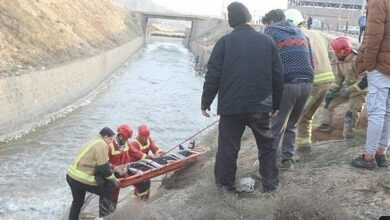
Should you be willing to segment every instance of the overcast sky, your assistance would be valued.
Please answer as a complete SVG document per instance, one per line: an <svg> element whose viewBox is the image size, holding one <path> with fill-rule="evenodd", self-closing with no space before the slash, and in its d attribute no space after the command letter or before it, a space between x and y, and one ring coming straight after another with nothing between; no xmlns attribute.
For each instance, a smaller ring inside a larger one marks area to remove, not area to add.
<svg viewBox="0 0 390 220"><path fill-rule="evenodd" d="M154 2L163 6L167 8L172 9L179 12L192 14L211 15L221 15L222 9L226 10L228 4L235 0L153 0ZM262 15L270 10L278 8L285 9L287 6L287 0L240 0L240 2L247 6L249 10L254 16Z"/></svg>

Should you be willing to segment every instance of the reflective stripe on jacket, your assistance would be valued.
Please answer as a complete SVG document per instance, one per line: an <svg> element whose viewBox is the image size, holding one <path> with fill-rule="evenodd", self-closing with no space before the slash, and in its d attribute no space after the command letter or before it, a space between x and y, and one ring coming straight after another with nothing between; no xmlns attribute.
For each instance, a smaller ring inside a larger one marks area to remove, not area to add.
<svg viewBox="0 0 390 220"><path fill-rule="evenodd" d="M329 44L327 40L320 32L313 30L309 30L303 27L300 28L304 33L310 40L312 42L311 47L312 52L313 56L314 68L314 77L313 84L316 85L332 82L335 80L331 64L329 58Z"/></svg>
<svg viewBox="0 0 390 220"><path fill-rule="evenodd" d="M137 139L132 142L131 144L131 148L129 151L129 156L131 157L131 161L136 161L141 159L145 159L148 155L150 149L153 153L154 154L158 154L160 151L156 144L154 143L153 139L149 137L145 145L141 144Z"/></svg>
<svg viewBox="0 0 390 220"><path fill-rule="evenodd" d="M125 147L124 145L123 151L119 149L119 145L115 140L110 144L109 155L109 160L113 168L114 167L128 162L126 158L125 157L129 150L129 145L126 141Z"/></svg>
<svg viewBox="0 0 390 220"><path fill-rule="evenodd" d="M332 82L335 80L334 74L331 70L330 72L319 73L314 76L314 79L313 84L315 85L327 83Z"/></svg>
<svg viewBox="0 0 390 220"><path fill-rule="evenodd" d="M351 92L350 97L367 93L367 90L362 90L357 86L359 82L360 82L364 75L358 74L355 63L357 56L356 52L353 51L347 56L343 62L338 62L336 66L335 80L330 87L330 90L337 92L342 88L345 87L345 88L349 88Z"/></svg>
<svg viewBox="0 0 390 220"><path fill-rule="evenodd" d="M95 175L96 170L96 166L100 166L100 165L104 164L104 161L108 162L108 157L107 153L108 153L107 145L102 138L96 138L85 145L78 154L76 158L68 168L68 175L72 178L82 183L89 185L97 185ZM113 173L105 177L108 180L114 180L115 178ZM81 164L83 165L83 169L80 168ZM83 161L83 163L79 163Z"/></svg>

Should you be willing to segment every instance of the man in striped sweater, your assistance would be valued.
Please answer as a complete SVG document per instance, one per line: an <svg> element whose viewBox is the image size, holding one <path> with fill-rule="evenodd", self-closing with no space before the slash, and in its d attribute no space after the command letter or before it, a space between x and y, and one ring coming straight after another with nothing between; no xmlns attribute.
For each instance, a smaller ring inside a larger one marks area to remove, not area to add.
<svg viewBox="0 0 390 220"><path fill-rule="evenodd" d="M313 62L309 39L305 35L300 29L285 19L285 15L282 10L278 9L269 12L263 17L262 22L267 25L264 33L272 37L275 41L280 54L282 65L284 72L284 86L283 93L280 105L280 113L273 119L272 126L272 132L275 138L274 145L279 148L282 144L282 152L281 163L278 169L285 170L293 170L293 155L295 146L297 125L299 118L300 118L306 103L311 93L314 75L313 70Z"/></svg>

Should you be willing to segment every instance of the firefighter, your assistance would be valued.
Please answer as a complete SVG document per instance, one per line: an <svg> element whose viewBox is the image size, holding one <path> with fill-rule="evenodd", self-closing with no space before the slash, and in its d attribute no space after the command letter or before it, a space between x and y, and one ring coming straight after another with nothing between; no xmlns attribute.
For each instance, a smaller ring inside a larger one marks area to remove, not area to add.
<svg viewBox="0 0 390 220"><path fill-rule="evenodd" d="M324 111L322 117L321 124L317 129L318 131L325 132L329 132L331 128L332 117L334 113L334 109L342 103L348 102L348 106L344 118L344 126L343 135L345 139L349 139L353 138L353 129L364 106L365 102L365 97L367 93L367 90L363 90L358 86L363 76L358 74L355 63L357 57L357 53L354 49L350 41L347 37L338 37L332 41L331 46L334 51L337 58L336 72L335 77L335 82L332 84L325 97Z"/></svg>
<svg viewBox="0 0 390 220"><path fill-rule="evenodd" d="M105 127L99 132L100 136L94 139L88 143L81 149L76 158L69 167L66 177L68 183L71 189L73 200L70 210L69 217L70 220L75 220L79 219L79 215L84 202L86 191L99 195L99 216L102 217L107 215L113 212L113 208L110 194L111 195L113 188L119 187L119 183L113 173L109 163L108 153L109 145L112 141L115 133L109 128Z"/></svg>
<svg viewBox="0 0 390 220"><path fill-rule="evenodd" d="M300 28L312 43L311 46L313 56L314 68L314 73L313 88L309 99L306 104L301 116L301 118L298 124L297 151L310 149L311 145L312 127L312 122L314 115L318 109L320 107L331 84L335 80L328 54L329 43L319 32L306 29L303 25L305 21L301 12L296 9L289 9L285 11L286 19Z"/></svg>
<svg viewBox="0 0 390 220"><path fill-rule="evenodd" d="M164 155L165 153L161 151L150 136L150 130L149 125L143 124L138 127L138 134L136 140L132 141L131 145L131 149L129 152L129 157L130 157L129 161L133 162L142 159L150 159ZM150 180L148 180L134 185L135 189L134 195L135 194L139 200L144 201L148 200L150 192ZM150 150L154 155L149 154Z"/></svg>
<svg viewBox="0 0 390 220"><path fill-rule="evenodd" d="M108 156L109 154L109 160L112 168L114 168L119 165L125 164L129 162L132 162L127 159L127 155L129 150L129 146L128 141L132 136L133 132L132 127L126 124L121 124L117 129L117 134L110 145L109 151ZM113 190L111 199L114 203L114 207L115 209L117 204L120 188L117 188Z"/></svg>

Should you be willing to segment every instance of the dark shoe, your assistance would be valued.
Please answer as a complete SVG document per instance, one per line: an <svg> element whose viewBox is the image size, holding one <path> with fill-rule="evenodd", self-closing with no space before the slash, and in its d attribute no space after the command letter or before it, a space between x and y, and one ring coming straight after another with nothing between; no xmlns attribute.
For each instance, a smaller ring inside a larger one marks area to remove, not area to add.
<svg viewBox="0 0 390 220"><path fill-rule="evenodd" d="M379 167L389 167L389 164L387 163L387 159L386 155L375 155L376 162Z"/></svg>
<svg viewBox="0 0 390 220"><path fill-rule="evenodd" d="M331 126L328 124L322 124L315 130L322 132L327 132L331 131Z"/></svg>
<svg viewBox="0 0 390 220"><path fill-rule="evenodd" d="M359 157L352 160L352 166L356 167L357 168L361 168L371 170L375 170L373 169L377 168L377 164L375 160L371 160L369 161L364 158L364 154L360 156Z"/></svg>
<svg viewBox="0 0 390 220"><path fill-rule="evenodd" d="M279 185L273 186L269 186L267 187L263 186L263 193L266 193L271 195L275 195L279 193L282 187L281 183L277 184Z"/></svg>
<svg viewBox="0 0 390 220"><path fill-rule="evenodd" d="M292 171L294 170L293 161L294 160L284 160L284 162L283 160L279 166L279 170L284 171Z"/></svg>
<svg viewBox="0 0 390 220"><path fill-rule="evenodd" d="M280 188L277 186L272 186L264 187L263 185L263 193L268 193L273 192L278 190Z"/></svg>

